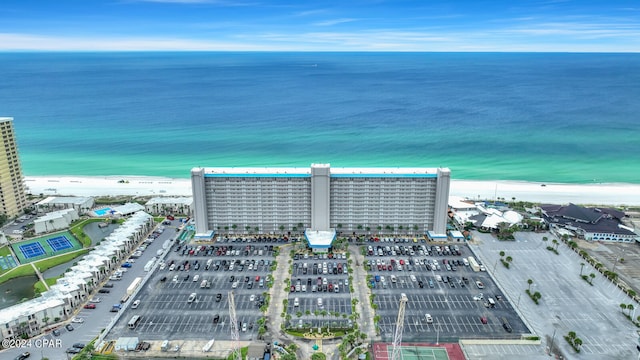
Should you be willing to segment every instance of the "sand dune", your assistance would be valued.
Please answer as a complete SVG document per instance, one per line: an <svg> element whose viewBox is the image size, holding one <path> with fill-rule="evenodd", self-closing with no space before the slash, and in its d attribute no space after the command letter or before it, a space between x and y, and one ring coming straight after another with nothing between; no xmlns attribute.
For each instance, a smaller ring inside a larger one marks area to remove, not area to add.
<svg viewBox="0 0 640 360"><path fill-rule="evenodd" d="M452 180L450 194L471 199L488 199L503 198L537 202L563 204L571 202L579 204L621 205L640 206L640 185L632 184L571 184L537 183L510 181L486 181ZM101 196L129 195L150 196L191 196L191 184L190 179L136 176L92 176L26 176L25 181L30 193L50 195Z"/></svg>

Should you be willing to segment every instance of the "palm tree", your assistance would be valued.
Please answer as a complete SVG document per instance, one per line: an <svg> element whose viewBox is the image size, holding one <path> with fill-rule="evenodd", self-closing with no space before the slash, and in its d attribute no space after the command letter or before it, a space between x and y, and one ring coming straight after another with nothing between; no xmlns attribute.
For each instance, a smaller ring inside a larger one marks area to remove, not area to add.
<svg viewBox="0 0 640 360"><path fill-rule="evenodd" d="M596 276L594 273L589 273L591 274L589 275L591 279L590 282L591 284L593 280Z"/></svg>
<svg viewBox="0 0 640 360"><path fill-rule="evenodd" d="M573 331L571 331L566 335L570 338L568 339L572 339L572 340L576 338L576 333Z"/></svg>
<svg viewBox="0 0 640 360"><path fill-rule="evenodd" d="M507 261L505 262L511 263L513 259L512 258L511 256L507 256L505 260Z"/></svg>
<svg viewBox="0 0 640 360"><path fill-rule="evenodd" d="M382 226L380 225L377 226L377 229L379 234L382 229Z"/></svg>
<svg viewBox="0 0 640 360"><path fill-rule="evenodd" d="M627 308L627 304L622 303L618 306L620 306L622 312L625 312L623 311Z"/></svg>
<svg viewBox="0 0 640 360"><path fill-rule="evenodd" d="M533 280L532 279L528 279L527 282L529 286L528 289L529 292L530 290L530 288L533 283Z"/></svg>
<svg viewBox="0 0 640 360"><path fill-rule="evenodd" d="M547 240L548 242L548 238L546 236L542 238L542 241L546 242Z"/></svg>
<svg viewBox="0 0 640 360"><path fill-rule="evenodd" d="M575 338L573 341L574 345L579 349L580 349L580 347L583 343L583 341L579 338Z"/></svg>
<svg viewBox="0 0 640 360"><path fill-rule="evenodd" d="M633 304L629 304L627 305L628 315L631 316L631 311L634 310L634 306Z"/></svg>
<svg viewBox="0 0 640 360"><path fill-rule="evenodd" d="M504 257L505 255L505 251L500 251L499 253L500 257Z"/></svg>

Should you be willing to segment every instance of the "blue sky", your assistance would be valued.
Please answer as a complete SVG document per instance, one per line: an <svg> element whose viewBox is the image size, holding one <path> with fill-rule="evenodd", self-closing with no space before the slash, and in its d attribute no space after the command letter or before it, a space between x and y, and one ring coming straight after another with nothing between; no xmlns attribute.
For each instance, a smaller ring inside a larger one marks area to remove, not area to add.
<svg viewBox="0 0 640 360"><path fill-rule="evenodd" d="M44 50L79 51L140 50L298 51L543 51L596 52L640 52L640 0L543 0L533 1L508 0L411 1L407 0L279 1L245 0L3 0L0 6L0 51Z"/></svg>

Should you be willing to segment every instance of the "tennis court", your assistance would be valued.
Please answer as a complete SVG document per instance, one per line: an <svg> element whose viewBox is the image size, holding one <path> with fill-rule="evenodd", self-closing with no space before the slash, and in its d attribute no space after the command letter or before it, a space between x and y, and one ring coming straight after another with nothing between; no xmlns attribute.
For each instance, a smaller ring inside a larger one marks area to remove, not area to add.
<svg viewBox="0 0 640 360"><path fill-rule="evenodd" d="M4 256L0 256L0 268L3 270L7 270L9 269L17 266L16 260L14 259L12 255L8 255Z"/></svg>
<svg viewBox="0 0 640 360"><path fill-rule="evenodd" d="M73 251L82 248L81 244L69 231L67 231L57 233L12 244L12 248L20 263L23 264Z"/></svg>
<svg viewBox="0 0 640 360"><path fill-rule="evenodd" d="M38 242L34 242L26 244L22 245L19 245L19 248L25 258L28 259L39 257L45 254L46 253L42 245Z"/></svg>
<svg viewBox="0 0 640 360"><path fill-rule="evenodd" d="M401 346L402 360L464 360L465 357L459 345L454 343L445 343L437 345L433 344L406 344L406 343ZM379 360L387 360L391 359L393 350L393 344L377 343L373 346L374 352L374 359Z"/></svg>
<svg viewBox="0 0 640 360"><path fill-rule="evenodd" d="M67 249L72 248L73 246L70 241L67 237L63 235L54 238L46 239L47 243L50 245L54 252L56 252Z"/></svg>

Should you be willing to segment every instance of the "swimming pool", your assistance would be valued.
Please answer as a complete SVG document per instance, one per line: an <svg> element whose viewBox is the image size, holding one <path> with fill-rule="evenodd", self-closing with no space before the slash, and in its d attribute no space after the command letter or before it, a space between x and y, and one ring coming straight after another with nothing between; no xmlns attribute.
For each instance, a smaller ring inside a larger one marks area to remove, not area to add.
<svg viewBox="0 0 640 360"><path fill-rule="evenodd" d="M96 215L97 216L104 216L108 214L109 214L112 209L108 207L100 209L93 210L93 211Z"/></svg>

